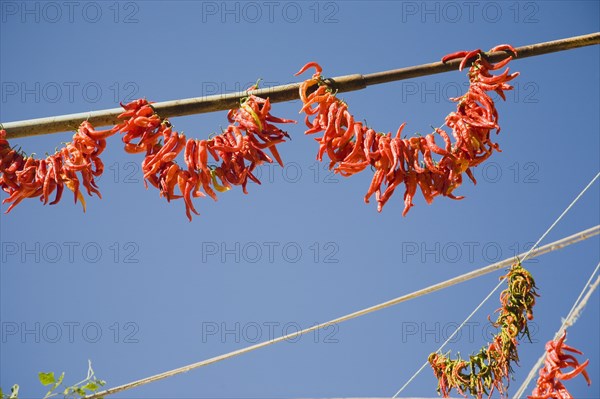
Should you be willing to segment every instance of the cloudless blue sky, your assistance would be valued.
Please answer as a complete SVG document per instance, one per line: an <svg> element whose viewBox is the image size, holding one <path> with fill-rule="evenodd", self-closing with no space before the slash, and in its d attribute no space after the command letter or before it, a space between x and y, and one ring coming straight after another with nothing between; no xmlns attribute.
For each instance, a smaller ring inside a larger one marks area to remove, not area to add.
<svg viewBox="0 0 600 399"><path fill-rule="evenodd" d="M83 380L89 358L98 376L113 386L221 354L375 304L511 256L528 249L599 170L599 46L514 61L510 69L521 72L506 102L497 101L502 130L496 138L502 150L474 171L478 185L466 181L457 193L467 196L461 202L439 197L429 206L418 193L413 209L403 218L402 191L398 190L381 213L362 201L372 174L368 171L344 180L314 162L318 144L304 132L299 101L274 104L272 114L300 121L287 129L293 139L279 147L287 168L261 166L262 185L250 184L248 196L236 189L220 195L218 203L206 198L195 201L201 216L188 223L181 200L169 204L141 182L140 156L125 154L119 137L111 137L103 157L106 169L99 183L103 199L90 198L85 215L68 191L59 205L45 207L36 200L25 201L7 215L1 206L1 301L0 384L6 392L16 382L24 398L44 397L45 390L36 379L38 371L66 372L67 383ZM0 5L0 122L116 107L119 101L143 97L157 101L236 91L261 78L269 86L300 81L292 75L308 61L319 61L326 76L375 72L436 61L447 53L508 43L519 46L599 31L598 1L454 2L389 1L215 2L172 1L28 2L1 0ZM325 330L114 396L118 398L263 398L392 396L489 292L502 275L500 271ZM456 107L446 99L465 89L466 73L452 72L340 94L357 120L365 120L379 131L394 131L406 120L406 133L427 133ZM514 393L557 330L600 258L597 237L526 263L536 279L541 295L534 310L533 343L522 342L510 392ZM599 295L595 292L579 321L570 329L567 342L583 351L593 383L589 388L581 376L565 383L576 398L600 398ZM544 244L600 223L598 182L548 236ZM480 349L489 337L488 317L500 306L495 294L448 348L465 356ZM176 129L191 137L205 138L227 125L226 111L171 119ZM11 140L11 144L42 156L71 138L72 132ZM434 374L427 367L402 394L406 396L436 397Z"/></svg>

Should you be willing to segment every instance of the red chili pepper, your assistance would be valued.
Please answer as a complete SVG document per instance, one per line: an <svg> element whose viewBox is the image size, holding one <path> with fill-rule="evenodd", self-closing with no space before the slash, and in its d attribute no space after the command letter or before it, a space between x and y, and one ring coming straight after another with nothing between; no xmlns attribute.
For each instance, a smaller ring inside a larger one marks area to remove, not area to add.
<svg viewBox="0 0 600 399"><path fill-rule="evenodd" d="M548 398L566 399L572 397L564 385L560 380L572 379L581 373L584 377L589 386L591 381L585 368L589 365L589 359L580 364L576 358L563 352L565 350L582 355L580 351L564 344L566 337L566 329L557 341L551 340L546 345L546 356L544 368L540 370L538 381L529 399ZM573 369L569 372L563 372L564 369L569 367Z"/></svg>
<svg viewBox="0 0 600 399"><path fill-rule="evenodd" d="M491 155L493 151L500 151L499 146L490 140L490 131L499 132L498 113L488 91L494 91L503 96L503 91L513 89L507 82L519 75L511 73L507 70L496 76L490 72L507 64L510 59L494 64L485 59L481 50L461 51L443 57L443 62L462 57L460 65L461 70L469 61L473 60L469 73L470 86L467 94L453 100L457 102L457 110L446 117L445 123L451 130L455 140L454 145L447 132L439 127L425 137L400 138L404 123L393 140L390 135L378 134L372 129L357 124L345 103L335 97L321 79L322 68L311 62L301 69L300 74L313 66L317 72L310 78L301 83L299 91L302 102L301 112L305 113L306 134L323 133L315 139L319 144L316 160L321 161L326 153L329 158L329 167L343 176L350 176L363 170L369 164L376 170L365 197L366 203L375 192L378 202L378 211L382 208L400 182L398 176L400 175L405 186L405 207L403 215L413 206L412 200L416 187L420 187L427 202L439 195L458 200L464 197L452 194L462 183L464 172L476 184L471 168L477 166ZM434 134L439 134L445 143L443 148L437 145ZM309 88L318 83L320 88L308 94ZM511 50L506 46L499 46L494 50ZM434 154L441 156L439 160L433 158ZM384 185L388 188L382 195Z"/></svg>
<svg viewBox="0 0 600 399"><path fill-rule="evenodd" d="M293 76L297 76L303 73L308 69L311 68L315 68L315 74L320 75L322 71L322 69L320 65L318 63L314 62L310 62L306 64Z"/></svg>
<svg viewBox="0 0 600 399"><path fill-rule="evenodd" d="M490 54L492 52L504 51L508 51L512 52L515 56L517 56L517 52L511 45L505 44L500 45L496 46L489 50Z"/></svg>
<svg viewBox="0 0 600 399"><path fill-rule="evenodd" d="M441 62L444 63L451 60L465 57L465 54L466 56L468 52L466 51L457 51L457 52L449 54L443 57L442 56Z"/></svg>
<svg viewBox="0 0 600 399"><path fill-rule="evenodd" d="M461 72L466 65L469 60L470 59L480 54L481 52L480 48L472 51L467 53L464 57L462 61L459 66L459 69Z"/></svg>

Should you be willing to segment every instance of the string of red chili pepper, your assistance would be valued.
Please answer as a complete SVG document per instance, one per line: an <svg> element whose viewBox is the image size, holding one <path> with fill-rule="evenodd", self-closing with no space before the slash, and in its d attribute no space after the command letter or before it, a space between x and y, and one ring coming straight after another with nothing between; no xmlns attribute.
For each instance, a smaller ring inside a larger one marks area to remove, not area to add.
<svg viewBox="0 0 600 399"><path fill-rule="evenodd" d="M243 192L247 194L246 186L249 179L260 184L260 180L252 173L256 167L266 162L274 162L263 150L268 149L279 164L283 166L276 145L285 141L284 137L289 137L287 133L277 127L272 123L295 123L295 121L275 117L270 114L271 105L269 100L250 95L245 99L237 110L230 110L228 114L229 126L220 134L207 140L186 139L185 135L173 131L169 122L160 118L146 100L138 100L124 106L126 111L118 117L128 119L116 127L123 135L126 151L132 153L147 152L142 165L146 187L148 182L160 190L160 195L169 200L183 198L186 206L186 215L191 220L191 212L198 214L192 202L192 197L203 197L207 195L217 201L215 190L222 192L229 190L233 186L242 185ZM174 160L183 150L186 169L182 169ZM214 166L209 165L208 154L220 165ZM181 195L175 195L174 190L179 187ZM160 138L164 139L164 145L157 142Z"/></svg>
<svg viewBox="0 0 600 399"><path fill-rule="evenodd" d="M431 203L435 197L440 195L455 199L463 199L452 192L462 184L462 174L466 173L471 180L477 183L470 169L478 165L490 156L494 150L500 151L499 146L490 140L490 132L495 129L499 133L498 114L494 102L486 92L493 91L505 99L504 91L513 89L507 82L518 76L519 72L510 74L508 67L503 73L494 76L491 72L506 66L513 56L495 64L488 62L481 49L468 52L459 52L443 57L442 62L462 57L461 70L470 59L476 58L469 70L469 90L461 97L451 99L457 103L457 110L446 117L445 124L451 129L455 141L453 145L447 132L439 127L427 136L400 138L405 123L401 125L395 136L378 132L356 121L345 102L337 98L321 75L322 67L314 62L307 63L296 75L303 74L308 68L316 68L313 76L300 85L300 95L303 105L301 112L305 112L306 134L323 133L317 140L320 145L316 160L322 161L324 153L330 158L329 168L346 177L362 171L369 165L376 170L364 199L367 204L371 196L375 193L379 213L397 188L403 183L405 187L404 198L405 205L403 216L411 209L418 185L427 203ZM510 51L516 56L514 48L508 45L500 45L489 51ZM443 148L436 143L436 133L444 142ZM316 84L318 88L309 95L308 90ZM442 157L438 162L433 159L433 153Z"/></svg>
<svg viewBox="0 0 600 399"><path fill-rule="evenodd" d="M582 364L572 355L568 354L562 351L567 351L582 355L582 352L565 344L566 336L566 330L564 330L562 336L557 340L551 340L545 344L546 356L544 366L540 371L536 386L528 399L547 399L551 398L558 399L574 399L561 381L571 379L582 373L589 387L591 381L587 372L585 369L589 363L589 359ZM574 369L569 372L562 371L568 368Z"/></svg>
<svg viewBox="0 0 600 399"><path fill-rule="evenodd" d="M511 363L519 360L517 350L518 343L517 338L529 337L528 321L533 319L532 309L535 303L536 291L535 283L530 273L519 262L513 265L506 276L508 287L499 295L502 307L498 309L499 315L496 322L491 324L500 329L491 342L476 354L470 356L468 360L462 360L459 354L456 359L450 359L446 354L432 353L428 359L438 381L438 393L447 398L453 388L466 397L465 392L469 391L471 395L480 399L485 395L491 396L496 389L502 397L506 397L510 376L513 372Z"/></svg>
<svg viewBox="0 0 600 399"><path fill-rule="evenodd" d="M95 179L103 173L104 166L99 156L104 150L106 146L106 138L116 132L115 128L109 130L97 131L86 121L81 124L70 143L66 144L60 151L43 159L38 159L11 148L6 138L6 130L0 130L0 186L9 196L2 203L11 203L6 212L10 212L13 208L26 198L39 198L46 205L49 201L52 194L56 189L56 195L50 205L54 205L60 201L65 186L74 192L74 202L81 201L84 211L86 206L84 198L80 190L81 182L90 196L94 194L101 198Z"/></svg>
<svg viewBox="0 0 600 399"><path fill-rule="evenodd" d="M270 100L251 95L243 100L239 109L229 111L228 118L230 124L225 131L208 140L186 139L185 135L173 131L170 122L159 117L147 100L141 98L123 106L124 112L118 117L124 121L108 130L96 131L89 122L83 122L69 143L61 150L41 160L26 156L10 147L4 130L0 131L0 187L10 196L2 202L11 204L5 213L10 211L25 198L39 197L44 204L48 203L51 194L57 189L57 194L51 205L59 202L65 185L75 193L75 202L81 201L85 212L85 200L79 189L80 178L89 195L101 195L94 179L103 173L103 164L99 157L106 146L106 139L118 132L122 133L126 153L145 153L142 169L146 188L149 181L168 200L183 198L186 206L186 214L191 221L191 211L198 215L191 198L205 196L201 189L216 201L215 190L222 192L228 190L233 186L241 185L245 194L248 179L261 184L252 171L264 162L274 162L263 150L269 149L279 164L283 165L276 145L285 141L288 134L275 126L274 123L295 123L295 121L275 117L270 114ZM186 170L177 164L176 159L183 150ZM217 165L209 165L209 152ZM180 194L175 194L175 188L179 188Z"/></svg>

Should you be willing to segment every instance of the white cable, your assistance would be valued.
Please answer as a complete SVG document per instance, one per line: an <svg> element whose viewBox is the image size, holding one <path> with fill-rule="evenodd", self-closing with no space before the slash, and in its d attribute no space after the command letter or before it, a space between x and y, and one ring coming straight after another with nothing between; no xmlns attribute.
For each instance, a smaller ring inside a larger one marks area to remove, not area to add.
<svg viewBox="0 0 600 399"><path fill-rule="evenodd" d="M600 171L588 184L571 203L554 222L546 231L537 241L527 253L523 259L522 262L526 261L525 260L530 254L539 244L563 217L575 204L600 176Z"/></svg>
<svg viewBox="0 0 600 399"><path fill-rule="evenodd" d="M523 258L520 262L524 262L530 255L533 251L540 243L552 230L564 216L578 201L584 194L595 182L600 176L600 172L595 175L595 176L567 207L550 226L540 237ZM434 353L442 352L441 351L459 331L498 289L502 284L505 278L502 278L498 285L492 290L466 319L457 327L453 333ZM393 396L392 398L396 398L425 368L430 361L426 361Z"/></svg>
<svg viewBox="0 0 600 399"><path fill-rule="evenodd" d="M81 399L95 399L111 395L190 371L202 367L212 364L290 339L336 324L374 312L448 287L483 275L512 264L512 259L507 259L491 265L478 269L411 293L393 299L314 326L247 347L208 359L157 374L85 396ZM584 240L599 233L600 225L545 245L535 252L535 256L554 251L579 241ZM524 259L533 252L533 248L525 254ZM598 178L599 173L594 180Z"/></svg>
<svg viewBox="0 0 600 399"><path fill-rule="evenodd" d="M485 303L500 287L503 283L504 277L498 284L488 295L471 313L454 331L448 338L440 347L436 352L440 352L453 338L461 329L474 315ZM418 375L429 363L427 360L420 368L392 397L392 399L396 398L410 383L413 379L417 377Z"/></svg>
<svg viewBox="0 0 600 399"><path fill-rule="evenodd" d="M600 262L596 267L577 299L573 305L567 316L563 321L561 328L556 334L555 338L562 334L562 330L574 323L579 315L577 309L581 299L585 293L586 288L590 286L593 278L600 268Z"/></svg>
<svg viewBox="0 0 600 399"><path fill-rule="evenodd" d="M107 396L167 378L234 357L281 341L295 338L313 331L317 330L396 305L449 287L493 272L510 266L514 261L511 257L490 265L463 274L387 301L308 328L304 330L298 331L273 339L205 360L128 383L86 396L81 399L94 399ZM532 255L536 257L558 250L600 234L600 225L595 226L539 247Z"/></svg>

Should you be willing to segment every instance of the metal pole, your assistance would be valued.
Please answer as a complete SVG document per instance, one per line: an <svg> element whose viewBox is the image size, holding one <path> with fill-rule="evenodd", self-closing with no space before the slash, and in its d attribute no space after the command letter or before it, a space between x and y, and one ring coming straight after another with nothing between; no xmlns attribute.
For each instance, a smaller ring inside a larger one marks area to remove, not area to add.
<svg viewBox="0 0 600 399"><path fill-rule="evenodd" d="M1 127L6 130L8 139L75 130L83 120L87 120L95 126L113 125L119 122L117 116L122 112L122 108L114 108L104 110L33 119L13 122L1 123ZM340 92L360 90L372 85L407 79L446 72L458 69L461 60L454 60L447 63L437 62L415 66L363 75L355 74L330 78L331 85ZM241 98L247 96L248 92L233 93L191 98L154 103L153 108L164 118L212 112L231 109L237 107ZM600 32L552 41L517 47L518 59L593 45L600 44ZM251 93L261 97L269 97L272 103L291 101L299 98L299 83L295 83L256 90ZM495 62L505 58L507 54L503 52L497 52L490 55L490 60Z"/></svg>

